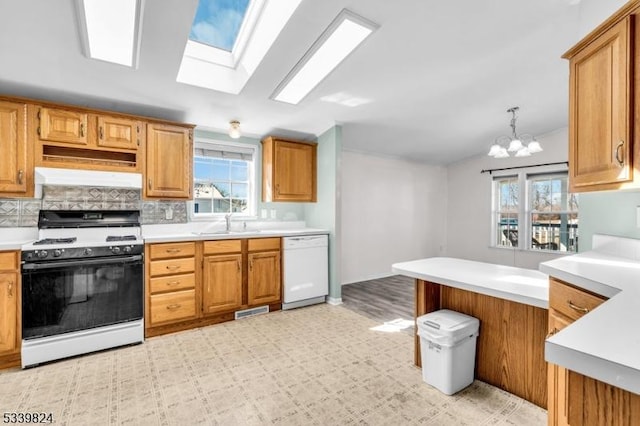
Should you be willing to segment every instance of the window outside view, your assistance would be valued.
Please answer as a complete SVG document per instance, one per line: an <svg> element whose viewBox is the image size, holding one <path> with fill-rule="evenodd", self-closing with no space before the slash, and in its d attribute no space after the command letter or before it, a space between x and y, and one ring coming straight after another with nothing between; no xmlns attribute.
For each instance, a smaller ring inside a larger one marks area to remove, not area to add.
<svg viewBox="0 0 640 426"><path fill-rule="evenodd" d="M493 244L498 247L517 247L533 250L545 250L567 252L578 252L578 194L568 193L568 183L566 174L561 174L557 174L511 176L494 179L494 211L493 220L495 224L495 239ZM528 234L530 240L522 245L519 240ZM527 196L528 203L519 202L522 196ZM521 188L526 188L526 195L522 194ZM521 227L519 221L524 222Z"/></svg>
<svg viewBox="0 0 640 426"><path fill-rule="evenodd" d="M566 175L534 177L530 179L530 204L531 244L530 248L563 251L576 252L578 247L578 196L568 192L568 183Z"/></svg>
<svg viewBox="0 0 640 426"><path fill-rule="evenodd" d="M248 212L250 187L250 162L242 160L213 158L200 156L194 156L194 214L219 214Z"/></svg>

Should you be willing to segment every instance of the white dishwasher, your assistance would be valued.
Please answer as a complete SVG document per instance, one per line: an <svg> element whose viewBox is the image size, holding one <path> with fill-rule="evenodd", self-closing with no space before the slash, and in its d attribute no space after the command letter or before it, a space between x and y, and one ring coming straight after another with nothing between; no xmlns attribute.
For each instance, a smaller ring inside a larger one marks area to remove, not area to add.
<svg viewBox="0 0 640 426"><path fill-rule="evenodd" d="M309 235L305 236L283 237L283 265L284 297L282 309L290 309L325 302L325 298L328 294L328 235Z"/></svg>

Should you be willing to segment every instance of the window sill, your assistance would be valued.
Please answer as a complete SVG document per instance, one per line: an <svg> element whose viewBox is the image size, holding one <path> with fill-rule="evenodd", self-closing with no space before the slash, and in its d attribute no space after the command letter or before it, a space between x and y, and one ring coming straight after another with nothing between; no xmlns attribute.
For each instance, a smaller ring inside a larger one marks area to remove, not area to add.
<svg viewBox="0 0 640 426"><path fill-rule="evenodd" d="M490 249L493 249L507 251L516 251L520 252L539 253L555 255L562 255L562 256L578 254L580 252L556 251L552 250L532 249L524 249L516 247L498 246L489 246Z"/></svg>

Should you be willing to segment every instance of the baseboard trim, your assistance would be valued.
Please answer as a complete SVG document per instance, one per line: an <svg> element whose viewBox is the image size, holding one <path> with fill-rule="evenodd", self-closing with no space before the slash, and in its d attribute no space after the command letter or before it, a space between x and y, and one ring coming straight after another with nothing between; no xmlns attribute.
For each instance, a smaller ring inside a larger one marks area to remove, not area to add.
<svg viewBox="0 0 640 426"><path fill-rule="evenodd" d="M391 272L392 273L384 274L378 274L360 278L356 280L352 280L344 282L340 285L346 285L358 283L377 279L381 279L399 275L399 274Z"/></svg>
<svg viewBox="0 0 640 426"><path fill-rule="evenodd" d="M327 297L327 302L328 304L336 306L336 305L340 305L343 303L342 298Z"/></svg>

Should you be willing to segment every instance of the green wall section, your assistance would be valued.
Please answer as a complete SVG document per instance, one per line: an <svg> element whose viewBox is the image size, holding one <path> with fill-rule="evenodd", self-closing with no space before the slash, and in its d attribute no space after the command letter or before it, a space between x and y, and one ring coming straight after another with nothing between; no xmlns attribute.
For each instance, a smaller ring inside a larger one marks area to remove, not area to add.
<svg viewBox="0 0 640 426"><path fill-rule="evenodd" d="M637 206L640 206L640 192L616 191L618 192L604 192L580 193L579 198L579 252L591 250L592 237L595 233L634 238L640 238L640 230L636 223Z"/></svg>
<svg viewBox="0 0 640 426"><path fill-rule="evenodd" d="M227 134L204 130L199 129L195 129L195 139L202 138L226 142L236 142L254 145L258 147L258 155L255 162L255 169L257 189L257 216L260 221L261 209L267 209L267 214L270 215L270 210L274 209L278 220L298 220L305 221L304 210L304 206L300 203L287 203L283 202L271 203L265 203L261 201L262 197L262 183L261 179L262 173L262 147L259 139L244 136L237 139L230 138ZM291 219L294 215L296 219Z"/></svg>
<svg viewBox="0 0 640 426"><path fill-rule="evenodd" d="M307 227L329 229L329 297L336 299L341 298L340 259L340 249L339 234L340 225L338 213L340 209L339 200L339 180L340 160L342 148L342 130L341 126L335 126L318 137L317 186L317 202L305 204L305 218Z"/></svg>

